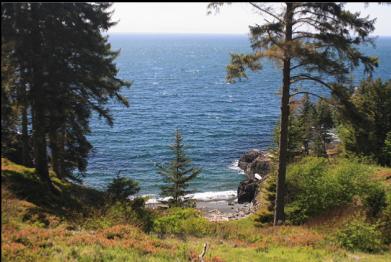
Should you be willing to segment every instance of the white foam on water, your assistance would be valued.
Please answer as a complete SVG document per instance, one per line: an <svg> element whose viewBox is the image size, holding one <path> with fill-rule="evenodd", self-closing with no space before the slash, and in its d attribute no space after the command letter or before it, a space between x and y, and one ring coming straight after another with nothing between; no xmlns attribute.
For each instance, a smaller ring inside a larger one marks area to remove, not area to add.
<svg viewBox="0 0 391 262"><path fill-rule="evenodd" d="M229 169L237 171L239 174L243 175L246 173L238 166L239 160L234 160L228 167Z"/></svg>
<svg viewBox="0 0 391 262"><path fill-rule="evenodd" d="M218 201L226 201L236 199L237 195L237 191L229 190L227 191L202 192L191 194L186 195L185 198L188 199L193 199L199 201L205 202ZM152 194L148 194L146 195L142 195L142 197L149 197L149 199L144 203L149 204L156 204L167 201L171 198L170 197L166 197L162 198ZM132 196L131 199L135 197L136 196Z"/></svg>
<svg viewBox="0 0 391 262"><path fill-rule="evenodd" d="M231 190L228 191L206 192L190 194L185 197L187 197L200 201L216 201L236 199L237 193L238 192Z"/></svg>

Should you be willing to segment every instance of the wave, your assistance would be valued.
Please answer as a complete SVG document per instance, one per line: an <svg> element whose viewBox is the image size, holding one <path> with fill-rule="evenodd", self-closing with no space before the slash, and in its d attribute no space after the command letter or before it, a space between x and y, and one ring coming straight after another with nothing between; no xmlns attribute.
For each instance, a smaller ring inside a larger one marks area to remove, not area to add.
<svg viewBox="0 0 391 262"><path fill-rule="evenodd" d="M218 191L206 192L202 192L191 194L186 195L185 198L187 199L191 199L203 202L222 201L234 200L237 196L237 192L232 190L227 190L229 191ZM147 195L142 195L142 197L149 197L149 198L146 202L146 204L156 204L167 201L171 198L169 197L157 197L157 195L151 194L145 194ZM129 198L135 198L133 197L135 196L131 197Z"/></svg>
<svg viewBox="0 0 391 262"><path fill-rule="evenodd" d="M243 175L246 173L238 166L239 160L234 160L228 167L229 169L237 171L239 174Z"/></svg>

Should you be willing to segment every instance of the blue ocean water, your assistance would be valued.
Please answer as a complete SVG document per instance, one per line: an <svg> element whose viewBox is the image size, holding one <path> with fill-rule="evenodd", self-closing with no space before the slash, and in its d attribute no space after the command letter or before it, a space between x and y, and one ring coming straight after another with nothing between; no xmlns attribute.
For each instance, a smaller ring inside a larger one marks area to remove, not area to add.
<svg viewBox="0 0 391 262"><path fill-rule="evenodd" d="M89 138L95 148L89 159L89 164L84 184L103 189L116 173L121 170L121 175L127 176L139 181L142 194L158 194L162 181L156 171L155 164L169 161L171 157L169 145L173 143L176 128L180 129L184 138L187 155L193 160L193 164L202 168L202 173L191 185L191 189L200 192L235 190L243 177L238 171L233 169L234 162L246 151L253 148L266 149L272 145L272 133L279 116L279 99L278 92L281 85L281 76L279 70L270 62L265 61L262 71L255 73L249 73L249 79L233 84L225 83L226 67L230 60L230 53L251 52L248 38L244 35L185 35L113 34L109 39L114 50L120 49L121 53L116 61L120 78L133 81L131 88L122 90L122 94L130 100L130 108L125 107L113 102L110 107L115 120L112 128L101 119L93 118L91 122L92 133ZM374 76L386 79L391 78L391 38L379 38L376 49L364 46L366 53L380 56L380 65ZM354 76L357 83L363 75L358 71Z"/></svg>

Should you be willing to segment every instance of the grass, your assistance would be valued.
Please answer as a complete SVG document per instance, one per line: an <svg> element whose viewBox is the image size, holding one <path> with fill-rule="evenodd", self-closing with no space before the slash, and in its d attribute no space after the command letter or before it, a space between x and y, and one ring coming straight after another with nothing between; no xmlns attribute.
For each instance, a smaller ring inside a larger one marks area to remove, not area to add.
<svg viewBox="0 0 391 262"><path fill-rule="evenodd" d="M158 234L154 232L146 233L142 226L135 220L121 218L129 213L114 207L115 215L110 208L105 212L101 211L104 198L102 192L54 179L55 185L62 194L54 195L43 190L33 169L14 164L6 159L2 159L2 261L196 261L203 248L204 243L208 243L209 247L205 256L205 261L329 261L391 261L391 252L372 254L348 251L338 246L330 236L344 223L336 223L355 214L355 208L330 211L329 216L321 216L325 219L315 218L302 226L283 226L279 227L261 226L255 222L257 216L253 215L241 220L222 222L210 222L196 215L197 211L192 210L149 213L154 221L162 217L171 222L176 219L183 220L175 224L173 234ZM380 181L387 181L389 169L376 168L374 177ZM192 216L194 223L186 223L189 219L188 215Z"/></svg>

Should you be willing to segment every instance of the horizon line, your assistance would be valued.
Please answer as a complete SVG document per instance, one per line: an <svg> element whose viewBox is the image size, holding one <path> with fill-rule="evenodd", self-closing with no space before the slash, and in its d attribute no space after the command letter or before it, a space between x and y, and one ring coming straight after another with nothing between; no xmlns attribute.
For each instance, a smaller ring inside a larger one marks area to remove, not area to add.
<svg viewBox="0 0 391 262"><path fill-rule="evenodd" d="M146 34L153 35L151 34L157 35L155 34L164 35L174 34L179 35L247 35L250 33L231 33L209 32L105 32L105 34ZM370 35L370 37L391 37L391 33L390 35Z"/></svg>

